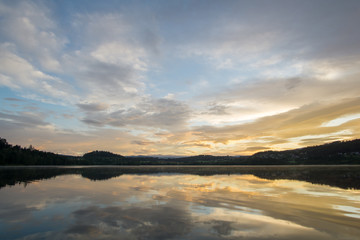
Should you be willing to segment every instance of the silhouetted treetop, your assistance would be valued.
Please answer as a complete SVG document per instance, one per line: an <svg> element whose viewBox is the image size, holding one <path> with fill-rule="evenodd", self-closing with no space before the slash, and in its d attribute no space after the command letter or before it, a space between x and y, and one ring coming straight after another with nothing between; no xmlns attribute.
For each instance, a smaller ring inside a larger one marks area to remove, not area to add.
<svg viewBox="0 0 360 240"><path fill-rule="evenodd" d="M96 158L102 157L107 158L125 158L124 156L116 154L106 151L101 151L95 150L97 151L93 151L85 154L83 156L85 159Z"/></svg>

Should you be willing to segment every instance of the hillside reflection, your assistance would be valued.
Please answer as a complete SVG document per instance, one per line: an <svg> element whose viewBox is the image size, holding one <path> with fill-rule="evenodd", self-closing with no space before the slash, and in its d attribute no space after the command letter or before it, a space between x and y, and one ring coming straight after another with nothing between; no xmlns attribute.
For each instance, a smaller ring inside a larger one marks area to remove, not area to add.
<svg viewBox="0 0 360 240"><path fill-rule="evenodd" d="M277 179L299 180L317 184L321 184L348 189L360 189L360 166L194 166L158 166L143 166L135 167L112 166L108 167L0 167L0 188L7 185L24 184L25 185L34 181L52 178L58 176L69 174L78 174L85 178L92 180L105 180L125 174L182 174L191 174L201 176L243 174L251 174L260 178L276 180Z"/></svg>

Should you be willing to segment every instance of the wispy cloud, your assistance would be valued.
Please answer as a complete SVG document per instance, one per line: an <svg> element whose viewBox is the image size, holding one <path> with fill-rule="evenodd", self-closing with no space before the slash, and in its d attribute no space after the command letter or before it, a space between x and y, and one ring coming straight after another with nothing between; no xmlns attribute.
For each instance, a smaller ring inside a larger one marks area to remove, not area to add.
<svg viewBox="0 0 360 240"><path fill-rule="evenodd" d="M82 121L88 124L92 124L98 126L108 125L117 127L128 126L130 125L135 126L141 126L150 128L169 129L185 127L190 115L190 110L188 106L180 102L163 98L161 99L143 99L143 101L131 108L127 109L114 109L114 111L108 112L94 113L88 112Z"/></svg>

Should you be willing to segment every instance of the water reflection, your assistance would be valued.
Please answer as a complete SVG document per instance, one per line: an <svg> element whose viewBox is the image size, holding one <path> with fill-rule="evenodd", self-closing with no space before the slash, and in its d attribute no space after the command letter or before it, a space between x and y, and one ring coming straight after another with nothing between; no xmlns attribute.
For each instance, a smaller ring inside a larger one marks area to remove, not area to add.
<svg viewBox="0 0 360 240"><path fill-rule="evenodd" d="M53 169L41 180L39 172L33 169L17 169L18 176L28 171L23 177L32 182L26 186L18 185L0 188L0 239L212 239L357 239L360 234L359 220L360 216L360 190L345 189L295 180L262 178L252 174L223 174L209 175L210 169L202 175L179 173L168 174L151 172L144 174L123 173L119 175L113 175L109 168L109 176L113 178L105 178L106 174L103 168L93 168L86 171L82 169ZM14 178L11 183L17 183L19 178ZM89 179L108 179L101 181L93 181ZM100 178L95 172L102 172ZM2 184L10 184L1 179ZM185 171L196 171L190 168Z"/></svg>
<svg viewBox="0 0 360 240"><path fill-rule="evenodd" d="M139 166L135 167L131 166L126 167L122 166L88 167L45 167L0 167L0 188L8 185L12 185L22 183L26 186L26 184L37 180L41 180L55 177L60 175L73 174L79 174L84 177L93 180L105 180L125 174L155 174L176 173L191 174L205 176L223 174L251 174L260 178L271 179L288 179L305 181L313 183L322 184L344 188L360 189L360 166L194 166Z"/></svg>

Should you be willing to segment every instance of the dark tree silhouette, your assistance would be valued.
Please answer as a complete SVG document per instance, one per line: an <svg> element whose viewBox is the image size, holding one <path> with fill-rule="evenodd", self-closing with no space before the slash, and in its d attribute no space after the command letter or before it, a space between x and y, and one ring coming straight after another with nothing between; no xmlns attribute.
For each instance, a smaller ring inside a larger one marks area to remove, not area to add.
<svg viewBox="0 0 360 240"><path fill-rule="evenodd" d="M6 139L0 138L0 165L300 165L304 165L318 164L322 165L335 164L360 164L360 139L349 141L339 141L327 144L286 151L272 151L260 152L250 156L241 156L237 157L231 156L219 156L203 155L175 158L161 158L141 156L142 157L126 157L106 151L95 151L87 153L80 157L62 155L36 150L31 144L27 149L17 145L13 146L6 141Z"/></svg>

